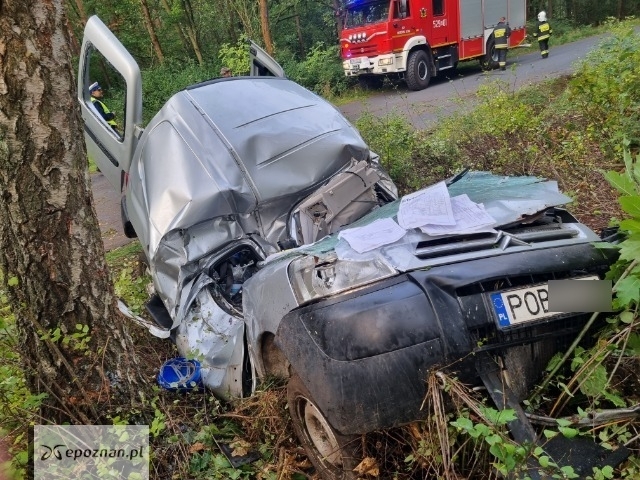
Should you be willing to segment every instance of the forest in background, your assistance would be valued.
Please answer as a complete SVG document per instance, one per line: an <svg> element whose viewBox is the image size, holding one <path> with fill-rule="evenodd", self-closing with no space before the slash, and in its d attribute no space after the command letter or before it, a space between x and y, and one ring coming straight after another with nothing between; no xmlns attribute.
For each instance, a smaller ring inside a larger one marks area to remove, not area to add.
<svg viewBox="0 0 640 480"><path fill-rule="evenodd" d="M172 94L191 84L218 76L221 66L231 67L235 74L244 74L248 68L246 40L251 39L260 44L279 61L290 78L321 95L331 98L345 94L357 83L345 77L342 69L337 39L345 0L115 0L108 2L93 0L66 0L73 53L78 56L86 19L96 13L136 59L143 71L144 109L146 114L154 114ZM640 3L635 0L529 0L528 7L529 27L533 27L538 11L545 9L554 26L554 35L581 25L601 25L608 18L622 19L640 13ZM117 79L100 78L108 89ZM118 95L118 85L113 85L112 95Z"/></svg>
<svg viewBox="0 0 640 480"><path fill-rule="evenodd" d="M593 350L577 350L569 360L573 378L550 375L550 393L542 400L566 404L569 398L582 400L578 406L571 402L560 420L579 419L593 411L622 404L637 405L640 342L638 308L640 211L639 104L640 87L638 37L625 30L589 58L575 76L517 92L498 82L480 94L480 107L469 115L440 122L437 131L415 133L399 118L363 118L358 126L369 144L385 158L387 166L404 189L426 184L433 175L441 176L474 158L475 166L508 173L544 174L558 179L575 201L572 209L583 217L628 217L621 224L631 235L621 250L622 262L616 267L615 291L621 314L611 318ZM154 450L152 464L153 478L192 478L301 479L310 468L291 433L281 386L266 383L257 395L232 405L224 404L211 395L198 392L182 396L156 390L141 412L113 408L104 414L115 423L143 418L151 425ZM27 279L11 277L0 291L0 341L2 381L0 385L2 438L9 438L16 473L9 478L20 478L27 457L26 442L28 424L43 421L41 403L46 394L35 395L26 389L23 377L25 369L14 341L14 321L7 302L7 291ZM513 473L522 466L523 455L533 455L545 471L556 468L544 451L523 452L504 434L504 424L463 409L448 418L451 437L460 461L479 459L465 470L466 478L497 478L497 471ZM441 457L432 453L439 447L426 424L418 423L389 432L378 432L371 440L383 457L376 460L380 473L366 478L443 478ZM634 456L618 470L604 469L594 472L591 479L638 478L640 467L637 456L640 427L637 419L609 423L593 428L579 428L559 421L553 429L546 429L543 434L592 437L609 446L626 445L634 449ZM110 264L117 295L132 306L145 301L148 277L138 276L137 251L112 252ZM160 362L173 353L167 344L152 344L145 332L134 331L137 353L143 360L145 378L153 379ZM259 450L262 459L241 469L232 468L214 442L221 436L238 448ZM150 54L150 65L142 64L146 81L156 76L179 89L177 76L155 74L165 68ZM608 193L601 169L610 170L607 178L623 197L624 212L606 210L616 204L614 192ZM174 72L203 72L196 61L182 60L194 69L180 68L176 59ZM84 343L87 333L83 330L57 340ZM492 122L499 111L512 111L508 122ZM110 17L102 17L121 39L119 24ZM575 478L567 468L552 478ZM136 2L124 7L122 16L141 5ZM207 66L216 77L220 61ZM221 47L219 52L234 51L231 43ZM137 34L148 39L141 22ZM463 137L459 135L461 123L469 133ZM545 405L533 404L542 413Z"/></svg>

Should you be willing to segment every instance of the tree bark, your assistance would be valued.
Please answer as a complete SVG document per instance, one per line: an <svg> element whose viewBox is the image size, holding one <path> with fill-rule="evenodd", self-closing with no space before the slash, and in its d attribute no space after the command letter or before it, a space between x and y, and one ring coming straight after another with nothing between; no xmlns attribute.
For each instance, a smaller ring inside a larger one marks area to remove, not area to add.
<svg viewBox="0 0 640 480"><path fill-rule="evenodd" d="M143 387L131 339L116 305L92 198L80 116L75 94L75 86L63 0L0 0L0 277L17 324L22 359L28 384L33 393L47 393L40 415L51 422L100 423L114 407L122 407L127 411L138 402L138 391Z"/></svg>
<svg viewBox="0 0 640 480"><path fill-rule="evenodd" d="M140 0L143 16L144 23L150 37L154 51L160 63L163 64L164 62L164 55L158 38L156 33L150 13L148 5L146 0Z"/></svg>
<svg viewBox="0 0 640 480"><path fill-rule="evenodd" d="M259 0L259 4L261 24L261 30L266 52L272 56L274 48L271 36L269 20L268 15L268 5L267 0Z"/></svg>
<svg viewBox="0 0 640 480"><path fill-rule="evenodd" d="M185 14L187 26L186 27L187 35L191 43L192 47L200 65L204 64L203 58L198 40L196 27L195 25L193 9L189 0L183 0L182 2L183 10Z"/></svg>

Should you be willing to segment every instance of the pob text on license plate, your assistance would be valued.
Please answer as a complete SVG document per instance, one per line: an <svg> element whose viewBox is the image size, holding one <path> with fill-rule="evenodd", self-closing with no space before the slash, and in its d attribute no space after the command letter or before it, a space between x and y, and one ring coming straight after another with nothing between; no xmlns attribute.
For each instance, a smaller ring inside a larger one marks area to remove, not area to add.
<svg viewBox="0 0 640 480"><path fill-rule="evenodd" d="M548 306L548 284L545 283L512 290L494 293L490 295L491 302L495 313L499 327L504 328L520 324L534 321L558 315L560 312L549 311ZM598 276L581 277L579 280L597 280Z"/></svg>

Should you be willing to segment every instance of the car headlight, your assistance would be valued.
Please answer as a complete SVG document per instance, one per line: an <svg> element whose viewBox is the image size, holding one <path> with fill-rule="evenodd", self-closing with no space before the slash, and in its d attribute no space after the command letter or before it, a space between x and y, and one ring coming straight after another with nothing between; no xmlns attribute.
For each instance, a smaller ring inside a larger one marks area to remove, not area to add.
<svg viewBox="0 0 640 480"><path fill-rule="evenodd" d="M381 59L378 61L378 65L381 66L389 65L393 64L393 57L388 57L390 58L385 58Z"/></svg>
<svg viewBox="0 0 640 480"><path fill-rule="evenodd" d="M332 295L386 278L394 275L398 272L392 267L379 258L363 261L356 261L338 260L336 255L333 253L323 258L310 255L301 257L292 261L288 269L289 278L294 292L299 304L327 296Z"/></svg>

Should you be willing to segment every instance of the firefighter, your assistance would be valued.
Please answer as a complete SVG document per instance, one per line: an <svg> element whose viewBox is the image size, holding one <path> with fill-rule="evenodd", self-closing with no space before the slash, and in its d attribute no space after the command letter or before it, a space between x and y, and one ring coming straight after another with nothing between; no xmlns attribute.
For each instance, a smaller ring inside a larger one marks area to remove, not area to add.
<svg viewBox="0 0 640 480"><path fill-rule="evenodd" d="M508 38L511 33L511 29L506 21L505 17L501 17L499 23L495 27L493 31L495 42L495 47L498 54L498 62L501 70L506 70L506 60L508 48Z"/></svg>
<svg viewBox="0 0 640 480"><path fill-rule="evenodd" d="M538 20L537 29L533 34L534 37L537 38L542 58L547 58L549 53L548 40L552 33L552 30L547 20L546 13L545 11L541 11L537 16Z"/></svg>

